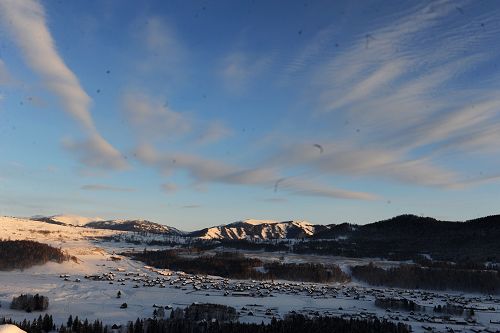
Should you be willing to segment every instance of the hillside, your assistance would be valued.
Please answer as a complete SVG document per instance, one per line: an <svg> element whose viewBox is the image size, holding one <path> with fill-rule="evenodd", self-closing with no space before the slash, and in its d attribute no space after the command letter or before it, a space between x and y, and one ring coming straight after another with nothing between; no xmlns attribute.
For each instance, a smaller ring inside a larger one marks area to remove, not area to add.
<svg viewBox="0 0 500 333"><path fill-rule="evenodd" d="M79 228L164 235L196 238L200 240L263 242L270 240L307 239L307 242L299 242L293 246L293 251L299 253L310 253L351 257L380 257L398 260L408 260L420 255L429 255L435 259L458 261L491 261L498 262L500 258L500 215L494 215L463 222L437 220L433 218L410 215L402 215L365 225L346 224L314 225L306 221L283 221L250 219L202 229L185 234L175 228L144 220L120 220L94 221L76 226ZM55 224L73 226L53 217L47 218L39 217L35 220Z"/></svg>
<svg viewBox="0 0 500 333"><path fill-rule="evenodd" d="M23 269L31 267L35 265L41 265L51 261L59 263L70 259L70 256L65 253L60 249L39 242L26 240L0 240L0 270Z"/></svg>
<svg viewBox="0 0 500 333"><path fill-rule="evenodd" d="M165 234L169 235L178 236L182 235L184 233L175 228L163 225L145 220L108 220L106 221L100 221L90 222L84 225L86 228L101 229L116 230L120 231L143 232L151 233L156 234Z"/></svg>
<svg viewBox="0 0 500 333"><path fill-rule="evenodd" d="M90 217L86 217L75 215L64 215L60 215L46 216L42 216L38 215L31 218L33 220L49 223L61 225L65 225L82 226L90 222L97 221L102 221L102 219L97 217L94 218Z"/></svg>
<svg viewBox="0 0 500 333"><path fill-rule="evenodd" d="M173 236L179 236L185 234L182 232L175 228L145 220L104 220L100 218L92 218L73 215L55 215L51 216L37 216L31 217L31 220L57 225L74 226L95 229L99 229L136 232L142 232L156 234L163 234Z"/></svg>
<svg viewBox="0 0 500 333"><path fill-rule="evenodd" d="M189 236L205 239L244 240L242 239L253 240L286 239L294 239L310 237L315 233L315 226L305 221L284 221L280 222L269 220L247 220L239 221L226 225L211 227L190 233Z"/></svg>
<svg viewBox="0 0 500 333"><path fill-rule="evenodd" d="M419 254L429 254L436 259L453 260L467 260L498 261L500 257L500 216L496 215L463 222L442 221L427 217L421 217L413 215L402 215L393 218L361 226L337 225L324 230L313 235L312 239L317 240L316 244L323 243L321 246L324 251L332 254L361 257L384 257L391 256L396 259L407 259ZM311 250L317 246L313 244L303 247L303 251Z"/></svg>

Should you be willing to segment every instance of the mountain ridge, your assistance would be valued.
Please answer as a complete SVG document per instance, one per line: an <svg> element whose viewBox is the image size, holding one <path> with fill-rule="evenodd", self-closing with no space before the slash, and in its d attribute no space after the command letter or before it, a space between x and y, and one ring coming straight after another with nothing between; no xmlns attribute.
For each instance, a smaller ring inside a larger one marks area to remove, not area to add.
<svg viewBox="0 0 500 333"><path fill-rule="evenodd" d="M210 240L262 240L285 239L300 239L305 238L319 240L369 239L369 241L390 239L394 241L420 237L427 240L441 237L445 235L464 238L467 233L474 235L485 232L482 228L495 235L500 226L500 215L491 215L464 221L444 221L429 217L425 217L409 214L403 214L391 218L362 225L347 223L321 225L302 220L288 220L284 221L251 219L246 219L220 225L204 228L189 232L185 232L173 227L145 220L136 219L106 220L101 219L85 222L93 218L88 218L68 215L72 218L62 218L58 215L46 217L35 216L30 219L50 223L98 229L104 229L174 235Z"/></svg>

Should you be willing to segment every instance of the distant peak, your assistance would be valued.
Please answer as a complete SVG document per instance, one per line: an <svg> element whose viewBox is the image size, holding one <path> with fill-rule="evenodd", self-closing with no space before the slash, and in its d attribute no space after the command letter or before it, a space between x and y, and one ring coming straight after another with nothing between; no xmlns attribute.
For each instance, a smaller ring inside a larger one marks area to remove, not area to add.
<svg viewBox="0 0 500 333"><path fill-rule="evenodd" d="M56 215L48 216L47 218L53 221L69 225L82 226L90 222L98 221L102 221L103 219L99 217L87 217L69 214L58 214Z"/></svg>
<svg viewBox="0 0 500 333"><path fill-rule="evenodd" d="M311 223L301 220L291 220L279 221L275 220L257 219L244 219L244 220L231 223L234 224L243 223L251 225L255 225L276 224L290 224L311 225Z"/></svg>
<svg viewBox="0 0 500 333"><path fill-rule="evenodd" d="M248 224L254 225L269 224L274 224L279 222L274 220L270 220L252 219L246 219L240 222L242 222Z"/></svg>

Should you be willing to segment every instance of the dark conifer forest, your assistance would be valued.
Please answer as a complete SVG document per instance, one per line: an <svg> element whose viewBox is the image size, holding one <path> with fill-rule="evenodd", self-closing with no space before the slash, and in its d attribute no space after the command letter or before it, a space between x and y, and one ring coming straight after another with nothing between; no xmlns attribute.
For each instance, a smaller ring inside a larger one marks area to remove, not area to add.
<svg viewBox="0 0 500 333"><path fill-rule="evenodd" d="M351 267L352 277L363 281L375 286L385 286L412 289L453 290L494 294L500 293L500 275L498 271L494 270L473 270L450 268L434 268L424 267L417 265L403 265L386 269L371 264Z"/></svg>
<svg viewBox="0 0 500 333"><path fill-rule="evenodd" d="M215 275L229 278L266 280L281 279L293 281L316 282L326 283L327 282L349 282L351 278L336 265L326 265L310 263L285 263L275 262L265 263L257 258L249 258L240 253L234 252L219 252L214 255L201 255L197 257L188 257L180 255L177 250L162 250L158 251L146 251L130 254L133 259L142 261L148 265L158 268L167 268L173 270L178 270L192 274ZM256 270L259 266L262 270Z"/></svg>
<svg viewBox="0 0 500 333"><path fill-rule="evenodd" d="M72 258L61 250L62 249L55 248L49 245L33 241L25 240L0 240L0 270L23 269L36 265L40 265L50 261L60 263Z"/></svg>
<svg viewBox="0 0 500 333"><path fill-rule="evenodd" d="M271 322L267 324L257 324L234 322L206 321L197 321L186 318L152 319L142 319L138 318L134 321L129 321L124 331L128 333L247 333L303 333L312 332L317 333L321 332L356 333L410 333L412 328L401 323L394 323L377 319L345 319L338 317L310 317L294 314L281 319L272 318ZM25 320L18 323L8 320L0 320L0 324L14 324L29 333L39 333L51 331L56 331L60 333L108 333L115 329L119 329L123 327L115 326L110 327L97 320L91 322L86 319L70 316L66 324L55 326L51 316L45 315L44 317L40 316L32 321Z"/></svg>

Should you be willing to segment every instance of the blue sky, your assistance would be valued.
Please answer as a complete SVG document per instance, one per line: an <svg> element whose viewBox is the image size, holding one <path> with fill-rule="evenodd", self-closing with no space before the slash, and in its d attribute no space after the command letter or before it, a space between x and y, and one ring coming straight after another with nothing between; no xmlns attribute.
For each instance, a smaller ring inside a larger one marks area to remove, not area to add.
<svg viewBox="0 0 500 333"><path fill-rule="evenodd" d="M500 4L495 1L442 1L420 2L382 1L52 1L0 0L0 214L21 216L67 213L108 218L143 218L189 230L246 218L305 219L315 223L366 223L406 212L458 220L499 213L500 147L500 36Z"/></svg>

